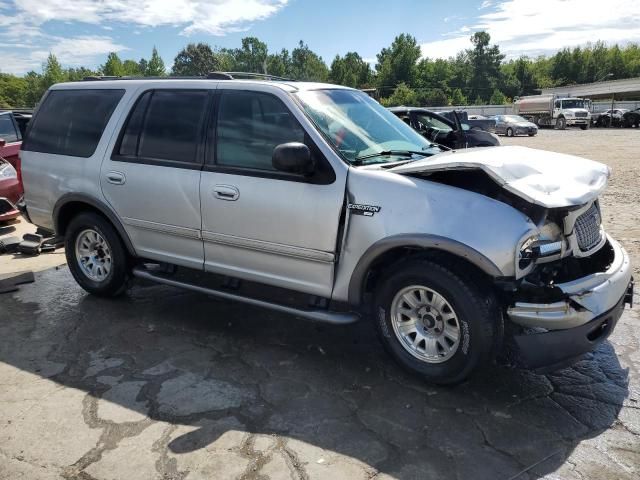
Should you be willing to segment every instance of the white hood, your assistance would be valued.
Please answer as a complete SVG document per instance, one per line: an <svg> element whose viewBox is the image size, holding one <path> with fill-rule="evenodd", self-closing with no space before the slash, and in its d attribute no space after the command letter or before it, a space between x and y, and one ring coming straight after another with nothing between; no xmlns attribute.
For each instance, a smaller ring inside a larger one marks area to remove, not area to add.
<svg viewBox="0 0 640 480"><path fill-rule="evenodd" d="M506 146L490 148L486 147L471 149L464 151L451 151L389 169L394 173L418 173L465 169L480 169L486 172L491 178L510 192L532 203L548 208L557 208L584 204L597 197L605 188L610 171L606 165L574 156L522 147Z"/></svg>

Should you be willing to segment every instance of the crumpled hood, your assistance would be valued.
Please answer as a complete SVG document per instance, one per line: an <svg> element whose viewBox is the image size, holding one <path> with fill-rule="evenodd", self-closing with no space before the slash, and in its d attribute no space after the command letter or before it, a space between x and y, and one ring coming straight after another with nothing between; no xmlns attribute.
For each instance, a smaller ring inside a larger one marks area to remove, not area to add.
<svg viewBox="0 0 640 480"><path fill-rule="evenodd" d="M596 198L605 189L610 170L606 165L574 156L517 146L475 148L464 151L450 151L389 169L390 172L402 174L437 172L435 171L466 169L481 169L505 189L529 202L548 208L557 208L584 204Z"/></svg>

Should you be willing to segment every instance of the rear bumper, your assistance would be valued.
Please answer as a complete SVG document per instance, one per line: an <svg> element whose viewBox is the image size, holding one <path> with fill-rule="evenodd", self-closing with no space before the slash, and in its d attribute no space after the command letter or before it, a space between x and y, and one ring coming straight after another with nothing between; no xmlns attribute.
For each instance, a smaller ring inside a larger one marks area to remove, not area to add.
<svg viewBox="0 0 640 480"><path fill-rule="evenodd" d="M610 311L606 312L587 323L570 329L513 336L518 352L518 363L523 367L541 372L552 371L569 365L573 363L586 353L593 350L610 335L617 323L632 292L633 283L629 283L629 290L621 297Z"/></svg>

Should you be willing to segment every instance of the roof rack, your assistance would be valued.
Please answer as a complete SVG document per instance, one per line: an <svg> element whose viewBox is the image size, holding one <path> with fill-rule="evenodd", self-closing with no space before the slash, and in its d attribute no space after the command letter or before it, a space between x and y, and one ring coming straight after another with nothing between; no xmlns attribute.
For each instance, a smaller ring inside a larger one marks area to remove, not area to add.
<svg viewBox="0 0 640 480"><path fill-rule="evenodd" d="M296 81L293 79L267 74L248 72L225 72L218 71L209 73L205 76L178 76L156 77L124 76L88 76L83 78L83 81L122 80L175 80L196 79L205 80L209 79L222 80L247 79L259 79L275 81L287 81L291 82Z"/></svg>

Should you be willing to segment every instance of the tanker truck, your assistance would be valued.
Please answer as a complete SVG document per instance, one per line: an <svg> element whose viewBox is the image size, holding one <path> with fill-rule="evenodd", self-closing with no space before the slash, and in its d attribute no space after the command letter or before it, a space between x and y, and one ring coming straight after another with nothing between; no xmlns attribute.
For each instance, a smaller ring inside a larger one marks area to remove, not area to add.
<svg viewBox="0 0 640 480"><path fill-rule="evenodd" d="M514 99L514 112L539 126L552 126L563 131L568 126L579 126L584 130L588 129L591 121L589 110L591 101L587 99L564 97L552 94L544 95L525 96Z"/></svg>

